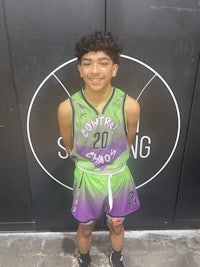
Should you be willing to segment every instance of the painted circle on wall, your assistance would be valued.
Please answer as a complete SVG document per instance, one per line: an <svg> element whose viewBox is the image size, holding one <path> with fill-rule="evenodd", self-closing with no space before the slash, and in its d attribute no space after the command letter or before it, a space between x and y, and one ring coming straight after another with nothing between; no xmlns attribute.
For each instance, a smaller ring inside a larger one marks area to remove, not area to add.
<svg viewBox="0 0 200 267"><path fill-rule="evenodd" d="M180 113L176 98L171 88L162 76L150 66L143 62L130 56L125 55L121 55L121 59L122 69L117 82L122 87L135 88L133 96L130 88L128 94L137 99L141 107L141 116L137 131L136 138L131 150L132 156L128 164L133 165L134 179L137 177L135 182L138 189L154 180L165 168L172 158L177 147L180 134ZM47 109L43 116L38 110L43 110L45 106L43 98L47 91L52 95L52 104L54 100L54 93L50 92L50 81L54 81L57 85L58 90L63 90L65 97L70 97L73 92L66 84L61 74L59 78L59 73L68 70L76 63L77 59L74 58L65 62L53 70L40 84L37 88L31 100L28 111L27 118L27 131L28 141L32 152L38 164L47 175L62 186L72 191L72 185L65 180L61 179L62 170L58 170L54 173L54 169L59 169L59 163L65 161L68 156L55 159L45 160L52 155L58 156L57 151L49 149L49 144L55 142L55 140L48 141L48 145L44 140L48 139L48 131L44 126L51 124L51 118ZM128 75L129 81L123 82L123 77ZM59 135L58 137L55 143L60 144L61 139ZM125 87L123 83L127 83ZM47 107L51 106L51 102ZM37 121L41 121L38 125ZM43 96L42 92L45 92Z"/></svg>

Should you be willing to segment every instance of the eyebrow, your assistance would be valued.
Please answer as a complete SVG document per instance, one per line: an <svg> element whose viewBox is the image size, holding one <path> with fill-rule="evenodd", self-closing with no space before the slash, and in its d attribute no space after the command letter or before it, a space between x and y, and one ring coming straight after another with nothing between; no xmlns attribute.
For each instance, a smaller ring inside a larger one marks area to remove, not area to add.
<svg viewBox="0 0 200 267"><path fill-rule="evenodd" d="M101 57L97 59L97 61L101 61L105 60L109 61L109 58L107 57ZM83 62L84 61L92 61L92 59L91 58L83 57L81 61Z"/></svg>

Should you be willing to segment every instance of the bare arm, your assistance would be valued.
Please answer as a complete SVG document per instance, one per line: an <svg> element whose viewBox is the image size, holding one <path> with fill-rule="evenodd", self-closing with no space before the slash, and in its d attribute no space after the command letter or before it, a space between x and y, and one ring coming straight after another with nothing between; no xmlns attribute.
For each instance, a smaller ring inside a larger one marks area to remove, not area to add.
<svg viewBox="0 0 200 267"><path fill-rule="evenodd" d="M70 155L71 152L73 147L72 128L71 116L72 110L71 112L71 107L69 99L67 99L59 105L58 110L58 119L61 136L67 152Z"/></svg>
<svg viewBox="0 0 200 267"><path fill-rule="evenodd" d="M134 138L136 134L137 126L140 114L140 107L138 102L132 98L128 96L127 95L125 110L126 111L127 127L128 132L127 135L127 139L129 147L130 149L133 142Z"/></svg>

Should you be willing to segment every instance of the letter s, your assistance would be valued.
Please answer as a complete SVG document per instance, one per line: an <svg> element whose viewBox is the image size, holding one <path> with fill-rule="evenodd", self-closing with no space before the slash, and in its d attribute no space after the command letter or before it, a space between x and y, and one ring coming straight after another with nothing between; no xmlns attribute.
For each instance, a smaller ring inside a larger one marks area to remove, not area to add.
<svg viewBox="0 0 200 267"><path fill-rule="evenodd" d="M62 137L59 137L57 141L58 146L64 151L64 155L59 151L58 150L58 155L61 159L65 159L68 158L68 154L64 146L63 147L63 143L61 143L62 141Z"/></svg>

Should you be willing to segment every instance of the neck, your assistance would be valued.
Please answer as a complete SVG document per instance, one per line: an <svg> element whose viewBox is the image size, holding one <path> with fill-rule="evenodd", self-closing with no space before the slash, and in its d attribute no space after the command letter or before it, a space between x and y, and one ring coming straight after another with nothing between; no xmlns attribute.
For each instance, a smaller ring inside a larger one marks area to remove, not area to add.
<svg viewBox="0 0 200 267"><path fill-rule="evenodd" d="M112 86L108 86L110 87L105 89L106 90L96 91L88 90L87 87L84 91L84 94L85 96L88 100L90 102L97 108L102 105L104 105L107 101L112 91Z"/></svg>

